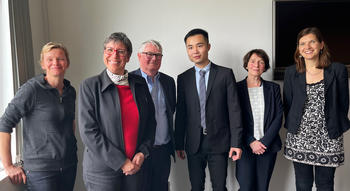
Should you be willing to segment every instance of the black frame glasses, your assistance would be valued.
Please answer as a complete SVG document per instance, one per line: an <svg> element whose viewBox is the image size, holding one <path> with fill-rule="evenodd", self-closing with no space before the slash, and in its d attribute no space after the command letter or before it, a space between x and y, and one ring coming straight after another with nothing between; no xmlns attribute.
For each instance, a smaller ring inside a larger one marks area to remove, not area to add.
<svg viewBox="0 0 350 191"><path fill-rule="evenodd" d="M157 59L161 59L163 56L164 55L160 53L146 52L142 52L142 54L146 55L147 59L152 59L154 57Z"/></svg>

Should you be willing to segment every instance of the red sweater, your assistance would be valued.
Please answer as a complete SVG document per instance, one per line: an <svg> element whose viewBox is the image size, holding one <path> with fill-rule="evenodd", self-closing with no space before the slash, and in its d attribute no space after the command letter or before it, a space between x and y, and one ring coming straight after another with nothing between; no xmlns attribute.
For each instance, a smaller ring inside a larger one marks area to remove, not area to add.
<svg viewBox="0 0 350 191"><path fill-rule="evenodd" d="M136 103L133 98L133 96L131 90L129 86L119 85L115 85L118 89L121 111L122 124L124 141L125 148L125 152L127 156L131 161L133 157L134 156L137 144L138 133L139 117L138 109Z"/></svg>

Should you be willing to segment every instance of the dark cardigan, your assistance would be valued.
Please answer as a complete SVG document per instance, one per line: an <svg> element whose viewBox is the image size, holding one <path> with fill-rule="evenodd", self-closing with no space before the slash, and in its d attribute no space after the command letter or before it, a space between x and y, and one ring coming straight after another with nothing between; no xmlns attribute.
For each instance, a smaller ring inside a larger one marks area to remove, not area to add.
<svg viewBox="0 0 350 191"><path fill-rule="evenodd" d="M324 110L327 130L331 139L334 139L338 137L348 130L350 126L348 117L349 101L348 72L346 68L343 64L337 63L332 63L330 66L324 69L325 97L325 105ZM297 133L300 125L306 98L306 77L305 72L299 74L296 70L296 66L294 65L287 68L285 73L283 97L285 116L286 116L285 123L285 128L291 133Z"/></svg>

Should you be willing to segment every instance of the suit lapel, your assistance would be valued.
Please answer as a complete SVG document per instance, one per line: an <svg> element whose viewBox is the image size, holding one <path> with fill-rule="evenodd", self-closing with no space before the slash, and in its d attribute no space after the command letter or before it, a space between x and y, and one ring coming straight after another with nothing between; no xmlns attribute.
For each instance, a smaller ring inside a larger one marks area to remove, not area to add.
<svg viewBox="0 0 350 191"><path fill-rule="evenodd" d="M305 72L301 73L296 72L295 75L296 75L297 87L300 87L302 92L304 93L302 94L306 96L306 74Z"/></svg>
<svg viewBox="0 0 350 191"><path fill-rule="evenodd" d="M270 95L272 95L270 92L272 91L270 86L268 84L264 83L264 81L265 80L261 79L262 81L264 97L264 128L266 125L267 121L267 117L270 113L271 105L270 100L271 102L271 98Z"/></svg>
<svg viewBox="0 0 350 191"><path fill-rule="evenodd" d="M208 85L206 93L206 99L207 101L210 94L213 84L214 83L217 71L216 65L213 63L211 63L210 70L209 74Z"/></svg>
<svg viewBox="0 0 350 191"><path fill-rule="evenodd" d="M195 107L200 107L198 91L197 92L196 76L195 69L196 68L192 67L188 75L188 81L187 81L188 83L186 84L188 88L185 89L188 91L189 91L189 95L193 96L194 104L197 106Z"/></svg>
<svg viewBox="0 0 350 191"><path fill-rule="evenodd" d="M161 85L161 87L163 90L164 97L166 105L166 106L167 111L170 105L168 98L170 98L169 95L169 87L164 78L162 74L163 73L159 73L160 77L159 75L159 81Z"/></svg>
<svg viewBox="0 0 350 191"><path fill-rule="evenodd" d="M251 105L249 96L247 82L246 78L245 77L243 84L244 88L243 89L243 98L245 99L244 104L245 102L248 109L247 112L248 110L250 120L253 121L253 117Z"/></svg>
<svg viewBox="0 0 350 191"><path fill-rule="evenodd" d="M334 76L334 74L333 70L330 69L331 66L330 66L324 69L324 80L325 86L324 91L327 92L328 88L329 90L330 85L333 80Z"/></svg>

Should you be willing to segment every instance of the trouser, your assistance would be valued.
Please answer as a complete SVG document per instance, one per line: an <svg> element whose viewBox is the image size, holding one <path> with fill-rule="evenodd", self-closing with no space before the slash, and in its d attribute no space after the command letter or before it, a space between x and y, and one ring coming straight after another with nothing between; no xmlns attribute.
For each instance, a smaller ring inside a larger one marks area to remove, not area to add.
<svg viewBox="0 0 350 191"><path fill-rule="evenodd" d="M315 175L315 180L317 191L334 191L334 176L336 168L334 167L330 167L316 166L304 164L303 163L293 162L295 171L296 187L297 191L311 191L313 186L314 178ZM315 173L314 171L315 168Z"/></svg>
<svg viewBox="0 0 350 191"><path fill-rule="evenodd" d="M168 179L170 174L171 164L171 143L172 145L171 141L170 143L158 146L154 146L150 153L149 157L145 160L144 164L145 168L145 180L146 180L144 185L145 191L168 191Z"/></svg>
<svg viewBox="0 0 350 191"><path fill-rule="evenodd" d="M236 163L236 177L238 182L240 186L240 191L268 191L269 185L270 180L272 175L275 164L277 154L276 152L272 153L265 153L262 155L258 155L254 154L249 150L243 150L242 157Z"/></svg>
<svg viewBox="0 0 350 191"><path fill-rule="evenodd" d="M75 165L66 169L65 169L54 171L37 171L25 170L25 173L27 178L27 182L26 187L27 191L73 191L76 175L77 165Z"/></svg>
<svg viewBox="0 0 350 191"><path fill-rule="evenodd" d="M205 188L205 176L206 178L205 171L207 165L208 165L212 187L213 191L227 191L226 184L227 171L228 159L228 153L208 153L207 151L209 147L209 143L206 136L203 135L201 142L200 150L194 154L187 154L189 174L192 190L193 191L203 191Z"/></svg>
<svg viewBox="0 0 350 191"><path fill-rule="evenodd" d="M124 175L121 169L117 171L112 170L103 172L89 172L83 171L83 178L85 186L87 190L88 191L139 191L142 189L143 179L143 169L141 168L136 174L130 175Z"/></svg>

